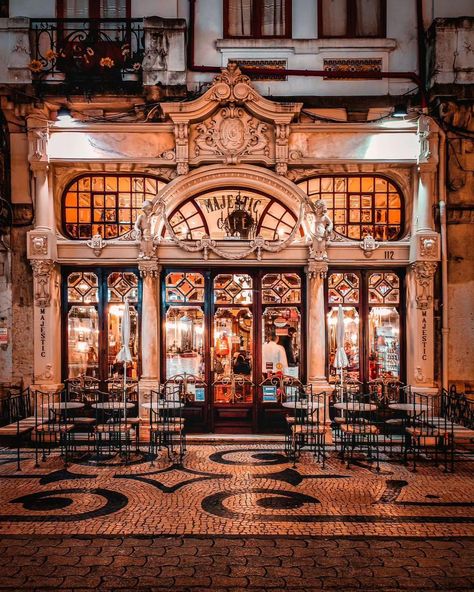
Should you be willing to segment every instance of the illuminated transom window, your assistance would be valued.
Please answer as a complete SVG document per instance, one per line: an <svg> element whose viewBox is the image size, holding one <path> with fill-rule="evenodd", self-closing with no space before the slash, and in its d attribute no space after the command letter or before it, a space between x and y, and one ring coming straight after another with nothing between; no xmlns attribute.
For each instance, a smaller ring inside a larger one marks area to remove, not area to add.
<svg viewBox="0 0 474 592"><path fill-rule="evenodd" d="M166 277L166 302L178 302L182 303L199 302L204 302L204 277L202 274L193 272L171 272Z"/></svg>
<svg viewBox="0 0 474 592"><path fill-rule="evenodd" d="M358 275L350 272L348 273L331 273L328 278L328 300L329 304L359 304L359 288L360 284Z"/></svg>
<svg viewBox="0 0 474 592"><path fill-rule="evenodd" d="M85 303L98 303L98 279L96 274L91 272L74 272L69 275L67 280L68 300L70 302Z"/></svg>
<svg viewBox="0 0 474 592"><path fill-rule="evenodd" d="M398 304L400 300L400 292L399 288L400 280L396 274L389 272L382 273L380 272L369 274L369 304L385 304L387 303Z"/></svg>
<svg viewBox="0 0 474 592"><path fill-rule="evenodd" d="M298 274L288 273L273 273L264 275L262 282L262 303L267 304L275 304L300 303L301 299L301 279Z"/></svg>
<svg viewBox="0 0 474 592"><path fill-rule="evenodd" d="M175 235L182 240L198 240L207 235L216 240L228 239L239 240L250 240L260 235L267 240L274 241L285 240L294 229L298 219L293 211L277 200L266 195L246 189L234 189L232 190L215 190L190 199L179 205L169 216L169 223ZM165 228L162 236L168 236Z"/></svg>
<svg viewBox="0 0 474 592"><path fill-rule="evenodd" d="M106 239L112 239L123 235L131 230L145 200L152 200L158 191L164 187L164 183L152 177L133 175L115 175L95 174L82 176L69 184L63 196L62 206L63 210L63 229L66 236L72 239L87 239L95 235L99 235Z"/></svg>
<svg viewBox="0 0 474 592"><path fill-rule="evenodd" d="M328 214L332 218L336 232L350 239L360 240L369 234L377 240L391 241L399 239L403 231L403 222L404 214L402 193L393 182L376 175L364 175L362 176L336 176L320 177L304 181L298 184L314 201L321 199L325 202L328 208Z"/></svg>

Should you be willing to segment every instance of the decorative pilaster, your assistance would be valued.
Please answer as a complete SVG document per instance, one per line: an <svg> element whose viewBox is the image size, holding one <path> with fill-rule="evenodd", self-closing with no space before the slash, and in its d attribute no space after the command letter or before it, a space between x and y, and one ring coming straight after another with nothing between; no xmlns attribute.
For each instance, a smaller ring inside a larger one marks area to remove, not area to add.
<svg viewBox="0 0 474 592"><path fill-rule="evenodd" d="M151 389L156 389L160 379L160 340L159 325L160 313L159 280L161 269L156 260L140 260L138 264L140 274L143 279L142 296L141 331L141 368L142 374L140 380L140 394L141 402L146 401L149 397L149 393Z"/></svg>
<svg viewBox="0 0 474 592"><path fill-rule="evenodd" d="M288 170L289 144L290 127L289 124L275 124L275 159L276 161L275 170L277 174L285 176Z"/></svg>
<svg viewBox="0 0 474 592"><path fill-rule="evenodd" d="M407 276L407 382L420 391L431 391L435 388L434 377L434 324L433 295L434 277L437 267L437 262L419 261L411 264Z"/></svg>
<svg viewBox="0 0 474 592"><path fill-rule="evenodd" d="M189 172L189 159L188 122L180 122L175 124L176 161L176 171L178 176L185 175Z"/></svg>
<svg viewBox="0 0 474 592"><path fill-rule="evenodd" d="M60 380L60 288L59 275L56 269L54 260L48 259L35 259L31 261L34 280L34 339L35 343L34 354L34 382L36 387L41 390L57 390Z"/></svg>
<svg viewBox="0 0 474 592"><path fill-rule="evenodd" d="M326 322L325 313L324 282L328 269L327 262L311 260L306 268L307 278L307 365L308 381L314 384L318 388L329 390L330 387L327 380L325 364L326 354Z"/></svg>

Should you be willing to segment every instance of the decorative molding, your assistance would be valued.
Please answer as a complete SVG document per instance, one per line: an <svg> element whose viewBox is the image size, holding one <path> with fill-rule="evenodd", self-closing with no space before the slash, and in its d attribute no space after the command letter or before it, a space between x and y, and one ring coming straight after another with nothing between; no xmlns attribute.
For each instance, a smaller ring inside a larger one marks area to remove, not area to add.
<svg viewBox="0 0 474 592"><path fill-rule="evenodd" d="M91 239L86 242L87 246L92 249L93 252L96 257L100 257L103 249L108 245L104 240L100 234L95 234Z"/></svg>
<svg viewBox="0 0 474 592"><path fill-rule="evenodd" d="M156 260L142 260L144 259L138 261L138 267L140 275L143 278L151 277L154 278L158 278L161 271L161 267Z"/></svg>
<svg viewBox="0 0 474 592"><path fill-rule="evenodd" d="M411 264L410 266L415 276L416 290L416 301L418 309L425 310L431 306L433 301L433 281L437 266L436 262L418 261Z"/></svg>
<svg viewBox="0 0 474 592"><path fill-rule="evenodd" d="M51 278L53 269L55 264L53 260L46 259L42 260L34 260L30 261L33 270L34 284L34 301L36 306L41 307L49 307L51 300Z"/></svg>
<svg viewBox="0 0 474 592"><path fill-rule="evenodd" d="M48 253L48 234L30 234L29 237L30 242L30 246L29 255L33 257L45 257Z"/></svg>
<svg viewBox="0 0 474 592"><path fill-rule="evenodd" d="M382 58L323 58L323 70L329 74L328 76L324 76L324 80L343 79L348 79L345 75L346 73L350 73L350 80L354 80L353 74L358 72L375 74L374 79L381 79L382 65Z"/></svg>
<svg viewBox="0 0 474 592"><path fill-rule="evenodd" d="M267 134L268 126L249 114L243 108L232 106L222 108L210 121L201 123L196 126L197 135L194 139L194 156L199 157L210 155L218 155L223 157L224 163L229 164L236 164L243 155L260 155L269 156L269 139Z"/></svg>
<svg viewBox="0 0 474 592"><path fill-rule="evenodd" d="M320 278L322 279L326 277L328 270L328 264L325 262L312 260L308 260L308 265L305 270L309 278L312 279Z"/></svg>
<svg viewBox="0 0 474 592"><path fill-rule="evenodd" d="M419 253L421 258L426 259L439 260L439 243L437 234L432 236L418 236L419 246Z"/></svg>
<svg viewBox="0 0 474 592"><path fill-rule="evenodd" d="M381 245L375 241L374 237L370 235L366 235L363 240L359 242L359 246L363 251L366 258L370 258L373 254L376 249Z"/></svg>
<svg viewBox="0 0 474 592"><path fill-rule="evenodd" d="M49 159L48 158L47 149L49 137L49 130L45 127L40 128L31 128L28 133L30 148L30 153L29 157L31 164L40 162L47 163Z"/></svg>

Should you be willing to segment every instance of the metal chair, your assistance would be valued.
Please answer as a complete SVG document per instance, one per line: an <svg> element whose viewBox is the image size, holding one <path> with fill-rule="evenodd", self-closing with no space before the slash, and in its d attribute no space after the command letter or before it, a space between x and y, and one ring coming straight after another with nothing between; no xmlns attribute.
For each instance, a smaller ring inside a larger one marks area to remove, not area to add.
<svg viewBox="0 0 474 592"><path fill-rule="evenodd" d="M409 418L405 430L406 434L404 455L405 463L408 464L408 455L412 453L413 461L413 471L416 472L418 463L422 455L426 458L430 457L434 460L435 466L439 466L439 460L443 457L445 471L454 471L454 442L453 423L448 421L446 417L435 417L433 396L427 395L410 391L409 396L409 403L413 408L408 412Z"/></svg>
<svg viewBox="0 0 474 592"><path fill-rule="evenodd" d="M345 421L340 425L341 439L341 456L343 461L347 460L347 469L353 464L354 456L354 451L358 449L366 452L369 460L373 459L373 455L375 451L376 470L380 471L379 454L379 444L378 440L380 431L377 421L376 413L377 409L377 401L369 394L360 394L354 395L353 399L341 403L341 407Z"/></svg>
<svg viewBox="0 0 474 592"><path fill-rule="evenodd" d="M150 454L155 454L165 448L167 452L169 460L174 462L177 460L181 464L186 450L185 419L181 416L184 403L182 396L183 383L178 381L174 382L173 376L160 386L159 391L153 390L150 392L149 413L150 438L149 449Z"/></svg>
<svg viewBox="0 0 474 592"><path fill-rule="evenodd" d="M100 391L96 391L96 401L93 405L96 411L96 424L94 428L95 447L98 458L101 454L101 450L107 449L109 456L114 452L118 452L125 455L126 462L130 459L131 439L131 425L126 419L126 401L124 406L123 401L118 400L114 397Z"/></svg>
<svg viewBox="0 0 474 592"><path fill-rule="evenodd" d="M37 390L34 393L35 421L35 426L32 433L33 438L35 442L35 454L36 466L39 466L38 460L39 448L42 450L42 461L45 461L47 456L51 451L52 444L59 444L64 461L65 468L68 466L68 456L71 439L70 435L75 425L68 419L66 395L65 391L57 392L45 392Z"/></svg>

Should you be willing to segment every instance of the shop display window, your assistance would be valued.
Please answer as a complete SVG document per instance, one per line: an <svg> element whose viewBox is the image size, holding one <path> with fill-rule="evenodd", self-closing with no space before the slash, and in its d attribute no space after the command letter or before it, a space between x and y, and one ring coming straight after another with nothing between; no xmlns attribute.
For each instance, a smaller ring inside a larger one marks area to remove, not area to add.
<svg viewBox="0 0 474 592"><path fill-rule="evenodd" d="M68 342L68 378L74 378L80 375L85 375L97 378L99 374L99 320L97 307L92 305L75 305L70 308L67 316Z"/></svg>
<svg viewBox="0 0 474 592"><path fill-rule="evenodd" d="M264 311L262 318L262 374L264 378L276 373L280 373L298 378L300 377L301 346L301 316L299 310L294 307L267 307Z"/></svg>
<svg viewBox="0 0 474 592"><path fill-rule="evenodd" d="M352 306L343 306L344 322L344 342L343 346L348 359L348 366L344 370L345 376L358 380L360 375L360 333L359 329L360 319L358 310ZM328 340L329 362L329 376L335 378L340 371L333 366L334 361L337 349L336 332L338 312L338 307L331 307L328 314Z"/></svg>
<svg viewBox="0 0 474 592"><path fill-rule="evenodd" d="M400 380L400 317L396 307L371 307L369 315L369 380L381 379L389 379Z"/></svg>

